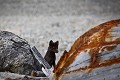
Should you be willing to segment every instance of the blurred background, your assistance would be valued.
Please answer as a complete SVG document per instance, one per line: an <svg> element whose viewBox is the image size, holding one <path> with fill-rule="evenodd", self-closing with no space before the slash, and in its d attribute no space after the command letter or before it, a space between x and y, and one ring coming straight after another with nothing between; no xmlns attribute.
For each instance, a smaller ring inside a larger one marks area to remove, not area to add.
<svg viewBox="0 0 120 80"><path fill-rule="evenodd" d="M57 62L65 49L66 50L68 51L76 39L85 32L91 28L104 22L114 19L120 19L120 0L0 0L0 30L10 31L27 40L31 46L36 46L41 54L44 56L47 50L49 41L51 40L55 41L58 40L60 45L59 46L59 53L55 55L57 55Z"/></svg>

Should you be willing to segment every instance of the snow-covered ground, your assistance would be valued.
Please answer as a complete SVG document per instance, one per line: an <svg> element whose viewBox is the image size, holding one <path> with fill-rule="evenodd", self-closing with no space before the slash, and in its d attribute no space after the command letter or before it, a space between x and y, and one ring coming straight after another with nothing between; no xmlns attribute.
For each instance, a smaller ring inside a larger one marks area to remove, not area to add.
<svg viewBox="0 0 120 80"><path fill-rule="evenodd" d="M64 50L69 50L72 45L77 38L92 27L93 27L104 22L114 19L120 19L120 9L119 4L120 6L120 0L74 0L1 0L0 3L0 30L4 30L12 32L27 40L31 46L35 45L43 56L44 56L48 46L49 41L51 40L55 41L58 40L60 44L59 47L59 52L57 55L57 61L58 61Z"/></svg>

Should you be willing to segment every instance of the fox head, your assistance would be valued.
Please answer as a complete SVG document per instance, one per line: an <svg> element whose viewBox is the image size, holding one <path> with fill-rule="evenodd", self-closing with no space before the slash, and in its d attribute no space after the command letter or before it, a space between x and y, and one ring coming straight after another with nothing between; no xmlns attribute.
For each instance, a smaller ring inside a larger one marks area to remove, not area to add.
<svg viewBox="0 0 120 80"><path fill-rule="evenodd" d="M54 42L51 40L50 39L48 50L54 52L54 53L58 53L58 48L59 42L58 41Z"/></svg>

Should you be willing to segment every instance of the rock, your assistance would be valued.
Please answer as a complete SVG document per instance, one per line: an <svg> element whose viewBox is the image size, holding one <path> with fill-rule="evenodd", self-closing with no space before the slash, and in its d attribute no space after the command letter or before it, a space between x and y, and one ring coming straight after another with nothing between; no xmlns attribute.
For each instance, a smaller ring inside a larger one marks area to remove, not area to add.
<svg viewBox="0 0 120 80"><path fill-rule="evenodd" d="M69 51L64 51L63 55L62 56L58 62L53 72L54 72L53 80L120 80L120 43L120 19L116 20L112 20L99 25L91 29L79 37L74 43Z"/></svg>
<svg viewBox="0 0 120 80"><path fill-rule="evenodd" d="M35 77L24 75L17 74L13 73L5 72L0 72L0 80L50 80L49 77Z"/></svg>
<svg viewBox="0 0 120 80"><path fill-rule="evenodd" d="M0 31L0 72L3 72L8 71L14 73L22 74L26 75L30 75L32 70L35 70L36 68L36 66L34 64L34 59L30 50L30 46L27 41L14 34L10 32L4 31Z"/></svg>

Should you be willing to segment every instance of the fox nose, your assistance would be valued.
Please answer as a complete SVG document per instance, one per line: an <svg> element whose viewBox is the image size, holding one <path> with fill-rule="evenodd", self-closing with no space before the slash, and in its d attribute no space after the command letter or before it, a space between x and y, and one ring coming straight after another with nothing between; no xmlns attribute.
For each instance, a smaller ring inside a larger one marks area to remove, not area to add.
<svg viewBox="0 0 120 80"><path fill-rule="evenodd" d="M56 48L55 53L58 53L58 49L57 50Z"/></svg>

